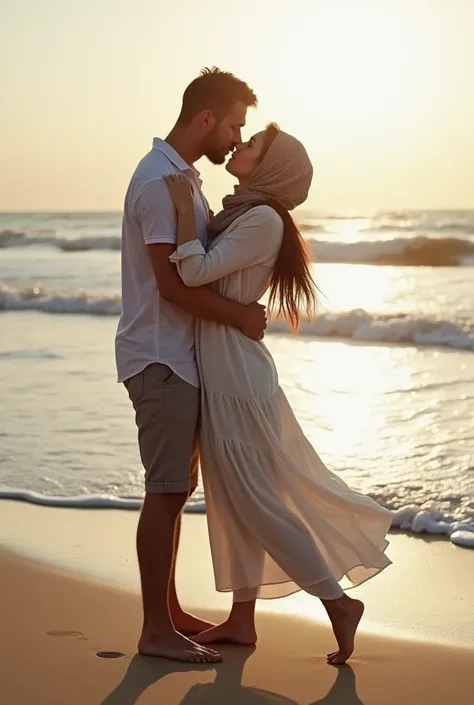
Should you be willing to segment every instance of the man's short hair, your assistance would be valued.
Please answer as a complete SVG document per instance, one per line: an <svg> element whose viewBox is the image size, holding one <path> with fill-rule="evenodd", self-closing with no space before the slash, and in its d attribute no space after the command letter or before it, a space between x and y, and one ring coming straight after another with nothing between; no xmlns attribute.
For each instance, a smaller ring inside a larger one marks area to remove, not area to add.
<svg viewBox="0 0 474 705"><path fill-rule="evenodd" d="M240 101L247 107L257 107L257 96L247 84L229 72L222 71L216 67L202 69L199 76L191 82L184 92L181 112L178 118L178 123L189 124L194 117L204 110L210 110L220 120L230 112L235 104Z"/></svg>

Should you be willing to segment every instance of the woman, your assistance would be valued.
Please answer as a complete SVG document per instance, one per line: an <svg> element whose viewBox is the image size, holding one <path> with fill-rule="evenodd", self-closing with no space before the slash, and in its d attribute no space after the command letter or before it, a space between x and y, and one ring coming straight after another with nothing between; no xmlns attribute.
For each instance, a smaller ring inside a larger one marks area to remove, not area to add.
<svg viewBox="0 0 474 705"><path fill-rule="evenodd" d="M256 599L281 597L301 589L321 599L330 618L339 649L327 656L330 663L343 664L353 651L355 633L365 606L359 601L346 596L339 583L343 578L352 586L361 584L391 564L384 552L388 544L385 537L391 522L391 514L369 498L354 492L324 465L304 435L279 384L274 362L264 343L250 340L237 329L199 320L196 334L198 363L202 386L202 424L200 432L200 450L211 546L217 591L233 591L233 606L228 621L197 636L196 642L230 641L245 644L256 643L254 615ZM288 211L305 202L312 179L312 165L302 144L273 124L236 149L225 168L240 181L233 194L223 199L223 210L210 220L211 245L207 254L196 237L190 181L184 175L166 178L178 216L176 252L171 256L186 286L198 286L211 283L220 294L245 304L257 300L270 289L270 305L296 329L301 307L310 315L314 307L314 289L303 241Z"/></svg>

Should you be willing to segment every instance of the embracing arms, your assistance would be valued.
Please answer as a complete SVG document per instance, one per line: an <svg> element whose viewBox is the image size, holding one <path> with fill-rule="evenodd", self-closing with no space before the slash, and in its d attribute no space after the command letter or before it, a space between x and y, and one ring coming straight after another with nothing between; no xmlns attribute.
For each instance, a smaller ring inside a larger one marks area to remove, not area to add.
<svg viewBox="0 0 474 705"><path fill-rule="evenodd" d="M263 205L248 211L239 221L238 225L227 233L207 253L197 238L190 182L182 175L165 178L177 211L177 250L170 259L176 263L180 275L185 284L190 287L197 287L211 283L233 272L241 270L250 266L262 264L271 267L279 250L283 233L283 223L279 215L271 207Z"/></svg>
<svg viewBox="0 0 474 705"><path fill-rule="evenodd" d="M212 291L207 285L189 289L179 275L175 265L169 260L176 247L176 213L166 185L163 180L156 180L149 183L140 194L136 203L136 215L140 220L144 238L161 297L196 317L239 328L248 337L257 340L262 338L266 325L265 308L256 302L249 305L243 305L220 296Z"/></svg>

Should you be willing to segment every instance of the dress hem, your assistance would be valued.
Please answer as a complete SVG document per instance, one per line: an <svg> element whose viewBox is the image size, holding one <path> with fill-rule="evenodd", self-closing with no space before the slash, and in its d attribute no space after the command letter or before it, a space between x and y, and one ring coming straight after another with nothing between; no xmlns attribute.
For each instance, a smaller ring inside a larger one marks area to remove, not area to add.
<svg viewBox="0 0 474 705"><path fill-rule="evenodd" d="M392 561L384 554L390 543L390 542L386 540L386 546L382 549L382 553L388 562L382 566L368 566L361 564L354 565L349 569L338 579L331 575L317 582L300 585L293 580L286 580L262 583L257 585L249 586L248 585L237 587L220 588L215 585L216 592L223 593L235 592L243 590L258 590L264 587L294 584L295 588L283 594L268 596L257 595L255 599L271 600L285 598L298 592L303 591L316 597L313 593L309 592L309 588L325 582L330 579L334 579L339 586L343 579L347 577L347 573L358 568L363 568L377 571L358 582L342 588L344 592L354 589L362 585L378 575L392 565Z"/></svg>

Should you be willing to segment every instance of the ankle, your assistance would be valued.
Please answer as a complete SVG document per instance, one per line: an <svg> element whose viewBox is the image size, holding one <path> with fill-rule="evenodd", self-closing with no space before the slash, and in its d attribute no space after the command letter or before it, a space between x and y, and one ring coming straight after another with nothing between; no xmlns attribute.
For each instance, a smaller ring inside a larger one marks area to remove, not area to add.
<svg viewBox="0 0 474 705"><path fill-rule="evenodd" d="M142 630L142 635L151 638L160 638L168 636L176 631L172 622L170 619L163 619L154 621L150 620L144 623Z"/></svg>
<svg viewBox="0 0 474 705"><path fill-rule="evenodd" d="M179 602L170 599L169 604L169 611L171 615L174 615L184 613L184 611Z"/></svg>
<svg viewBox="0 0 474 705"><path fill-rule="evenodd" d="M333 599L320 599L325 608L328 613L340 612L346 610L348 605L348 598L346 599L347 596L345 594L340 597Z"/></svg>
<svg viewBox="0 0 474 705"><path fill-rule="evenodd" d="M255 621L253 615L247 614L239 610L232 610L227 620L226 619L227 623L234 627L242 628L248 631L250 630L255 631Z"/></svg>

